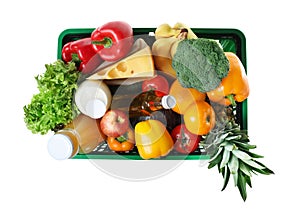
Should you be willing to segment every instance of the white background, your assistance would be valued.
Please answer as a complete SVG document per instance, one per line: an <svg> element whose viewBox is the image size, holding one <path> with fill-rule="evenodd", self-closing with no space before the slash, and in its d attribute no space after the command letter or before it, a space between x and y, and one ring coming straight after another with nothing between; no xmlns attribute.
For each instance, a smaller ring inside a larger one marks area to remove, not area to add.
<svg viewBox="0 0 300 214"><path fill-rule="evenodd" d="M2 75L1 88L1 111L0 200L1 213L151 213L221 213L271 213L278 212L295 213L297 209L299 186L299 106L299 49L299 9L295 1L231 1L191 1L187 0L175 2L158 0L132 2L119 0L107 1L22 1L11 0L1 4L0 11L0 43L0 66ZM275 171L275 175L268 176L260 175L252 177L253 188L248 190L248 199L243 203L238 191L231 181L225 191L221 192L222 178L216 169L208 170L206 166L200 167L198 161L185 161L179 168L160 178L144 182L129 182L112 177L99 170L87 160L79 160L55 161L47 154L46 143L49 136L32 135L26 128L23 121L23 106L30 102L32 95L37 92L34 76L44 72L44 64L56 61L58 35L66 28L93 28L113 20L123 20L135 27L155 27L163 23L174 24L179 21L192 27L205 28L239 28L247 37L247 62L251 93L248 100L249 135L252 142L258 146L256 152L265 156L262 162Z"/></svg>

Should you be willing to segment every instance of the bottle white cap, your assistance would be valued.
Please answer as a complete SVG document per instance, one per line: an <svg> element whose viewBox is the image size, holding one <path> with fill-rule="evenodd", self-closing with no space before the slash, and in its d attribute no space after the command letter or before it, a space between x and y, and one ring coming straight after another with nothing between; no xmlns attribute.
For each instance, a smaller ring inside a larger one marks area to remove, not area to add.
<svg viewBox="0 0 300 214"><path fill-rule="evenodd" d="M163 96L161 102L162 100L162 104L163 108L168 109L174 108L176 104L176 100L175 97L174 97L171 95L165 95L167 96Z"/></svg>
<svg viewBox="0 0 300 214"><path fill-rule="evenodd" d="M54 159L59 160L65 160L71 157L73 150L73 145L70 138L69 137L62 134L56 134L50 138L48 142L48 147L47 145L48 152Z"/></svg>
<svg viewBox="0 0 300 214"><path fill-rule="evenodd" d="M92 118L95 119L101 118L105 113L107 109L106 106L106 104L102 101L98 99L92 99L88 101L85 107L86 114Z"/></svg>

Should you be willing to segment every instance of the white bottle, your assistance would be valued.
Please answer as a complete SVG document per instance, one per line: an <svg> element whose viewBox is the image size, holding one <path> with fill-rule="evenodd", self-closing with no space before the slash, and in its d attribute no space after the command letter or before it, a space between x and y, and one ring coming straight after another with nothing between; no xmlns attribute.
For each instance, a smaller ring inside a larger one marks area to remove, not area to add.
<svg viewBox="0 0 300 214"><path fill-rule="evenodd" d="M75 93L75 101L76 105L80 111L82 113L92 118L97 119L102 117L110 106L111 104L112 96L110 91L107 85L101 80L85 80L85 81L81 83Z"/></svg>

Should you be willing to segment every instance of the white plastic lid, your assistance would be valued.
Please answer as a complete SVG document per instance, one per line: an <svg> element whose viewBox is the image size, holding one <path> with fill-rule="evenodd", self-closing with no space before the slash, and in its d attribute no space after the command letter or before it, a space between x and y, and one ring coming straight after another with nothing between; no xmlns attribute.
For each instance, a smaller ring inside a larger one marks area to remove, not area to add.
<svg viewBox="0 0 300 214"><path fill-rule="evenodd" d="M49 139L47 149L48 147L48 152L54 159L59 160L65 160L71 157L73 150L73 146L70 138L62 134L56 134Z"/></svg>
<svg viewBox="0 0 300 214"><path fill-rule="evenodd" d="M92 99L88 101L85 107L86 114L92 118L97 119L102 117L105 113L107 109L106 108L106 104L102 101L98 99Z"/></svg>
<svg viewBox="0 0 300 214"><path fill-rule="evenodd" d="M163 96L162 99L162 104L163 108L168 109L174 108L176 104L176 100L175 97L174 97L171 95L165 95L167 96Z"/></svg>

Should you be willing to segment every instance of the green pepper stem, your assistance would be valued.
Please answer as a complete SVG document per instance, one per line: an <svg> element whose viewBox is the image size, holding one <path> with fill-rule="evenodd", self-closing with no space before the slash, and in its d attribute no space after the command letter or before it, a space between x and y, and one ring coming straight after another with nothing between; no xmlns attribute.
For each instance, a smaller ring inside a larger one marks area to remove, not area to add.
<svg viewBox="0 0 300 214"><path fill-rule="evenodd" d="M123 142L124 142L128 140L128 132L126 132L126 133L116 138L118 140L116 141Z"/></svg>
<svg viewBox="0 0 300 214"><path fill-rule="evenodd" d="M72 61L76 63L80 63L81 61L77 53L73 53L71 54L72 58Z"/></svg>
<svg viewBox="0 0 300 214"><path fill-rule="evenodd" d="M113 42L111 38L107 37L104 38L104 39L100 41L95 41L97 40L92 41L92 44L99 45L103 45L105 49L106 48L110 48L113 44Z"/></svg>
<svg viewBox="0 0 300 214"><path fill-rule="evenodd" d="M231 101L232 106L236 106L236 103L234 99L234 95L232 94L228 95L227 94L226 98L229 99L230 103Z"/></svg>

